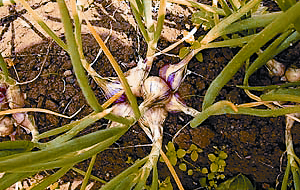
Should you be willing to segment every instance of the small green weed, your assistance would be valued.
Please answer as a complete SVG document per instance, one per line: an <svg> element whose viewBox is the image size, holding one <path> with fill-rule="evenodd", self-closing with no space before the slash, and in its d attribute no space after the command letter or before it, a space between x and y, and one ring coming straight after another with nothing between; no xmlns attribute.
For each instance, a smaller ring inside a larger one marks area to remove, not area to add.
<svg viewBox="0 0 300 190"><path fill-rule="evenodd" d="M196 166L184 158L188 154L193 162L195 162L198 160L199 154L204 151L196 145L192 143L188 150L185 150L180 148L176 149L174 143L171 142L170 141L166 147L167 151L166 154L170 161L173 166L178 165L179 169L183 171L187 171L187 175L193 175L194 172L199 172L206 176L199 179L201 186L210 189L217 188L219 180L223 180L225 178L224 171L226 164L226 158L228 157L227 153L222 150L219 150L216 146L214 153L209 153L208 158L211 163L209 169L205 167L201 168ZM162 158L159 160L163 162Z"/></svg>

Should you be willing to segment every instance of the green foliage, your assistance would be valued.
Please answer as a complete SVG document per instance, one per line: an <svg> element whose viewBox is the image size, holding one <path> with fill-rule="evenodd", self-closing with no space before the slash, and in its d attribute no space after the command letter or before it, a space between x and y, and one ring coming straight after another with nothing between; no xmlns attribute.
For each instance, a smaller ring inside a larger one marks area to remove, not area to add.
<svg viewBox="0 0 300 190"><path fill-rule="evenodd" d="M238 174L238 175L220 184L216 189L219 190L253 190L255 189L252 184L250 180L245 176L241 174Z"/></svg>
<svg viewBox="0 0 300 190"><path fill-rule="evenodd" d="M159 182L159 190L173 190L173 187L170 180L170 177L166 177L166 178L163 182Z"/></svg>
<svg viewBox="0 0 300 190"><path fill-rule="evenodd" d="M219 148L213 147L216 149L214 153L212 153L208 154L208 159L209 159L211 163L209 169L209 170L206 168L202 168L201 173L208 176L207 177L204 181L204 178L200 178L200 180L199 181L202 187L206 187L209 189L215 188L218 187L218 180L222 180L225 178L224 171L224 170L226 166L226 162L225 159L229 156L224 151L217 149ZM210 169L210 173L209 171Z"/></svg>

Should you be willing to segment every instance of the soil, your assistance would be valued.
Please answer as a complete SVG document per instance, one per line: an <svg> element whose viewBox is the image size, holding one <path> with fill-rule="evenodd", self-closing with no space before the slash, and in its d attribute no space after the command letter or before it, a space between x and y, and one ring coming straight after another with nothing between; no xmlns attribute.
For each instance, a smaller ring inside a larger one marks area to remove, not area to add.
<svg viewBox="0 0 300 190"><path fill-rule="evenodd" d="M47 36L31 18L21 6L0 7L0 49L4 57L15 65L10 67L11 76L21 82L31 80L43 69L41 76L33 82L21 86L21 90L26 93L26 107L44 108L67 115L71 115L81 108L83 109L71 120L43 113L31 113L34 117L40 133L44 132L88 115L92 110L86 103L73 73L70 58L58 45L54 44L49 47L50 53L47 58L46 54L49 43ZM285 124L285 117L267 118L239 115L223 115L219 116L211 116L197 128L186 127L175 137L175 144L176 148L188 149L191 144L195 144L204 150L199 156L198 160L194 163L187 155L186 157L195 167L209 167L208 154L214 152L215 148L224 150L227 154L225 173L227 179L239 173L243 173L256 183L257 189L266 189L270 187L275 187L277 179L282 180L285 162L285 156L282 163L280 160L285 150L284 136ZM146 44L137 28L127 3L122 1L96 0L92 5L87 13L88 17L103 39L109 37L107 44L111 52L124 71L133 67L140 57L145 58ZM221 48L202 51L203 63L193 58L187 67L192 73L186 77L179 90L180 95L188 105L201 111L202 101L207 89L212 81L236 53L238 49ZM92 174L104 180L108 181L132 164L126 162L130 156L134 161L144 157L150 152L150 147L141 147L136 145L150 144L150 141L139 126L135 125L110 148L98 154ZM159 43L158 49L164 49L182 37L183 31L189 31L193 27L190 20L192 10L182 6L170 5L167 12L165 28ZM52 29L63 38L63 29L59 14L52 1L28 1ZM248 103L252 101L243 91L235 86L242 84L244 69L241 69L234 77L221 91L216 101L221 100L229 100L236 104ZM171 141L175 134L193 118L182 113L169 113L164 125L164 145ZM83 46L87 60L92 63L100 49L96 42L83 24ZM266 68L260 68L250 79L250 85L267 85L280 83L279 78L269 76ZM200 189L199 178L203 176L200 172L196 172L191 176L174 166L185 189ZM101 76L116 76L105 55L101 55L93 67ZM299 44L295 44L276 58L288 65L295 61L299 54ZM151 71L151 75L157 75L159 68L166 64L179 62L180 58L165 55L157 57L154 61L154 66ZM297 122L293 128L293 137L296 155L300 153L300 127ZM105 128L108 121L103 119L88 127L82 134L86 134ZM78 179L82 179L82 176L70 170L62 179L63 182L72 182ZM164 163L158 163L160 180L164 180L170 173ZM91 86L101 103L106 101L99 87L90 79ZM26 134L22 129L15 129L17 132L16 139L30 139L30 135ZM75 165L86 172L90 160ZM168 53L172 54L178 54L180 48L189 44L183 44ZM94 184L92 189L98 189L102 184L96 181L91 180ZM7 141L10 137L0 137L0 141ZM205 31L198 31L195 36L201 36ZM174 189L177 189L175 182L171 179ZM44 59L46 59L45 66L41 68ZM274 3L268 5L274 8Z"/></svg>

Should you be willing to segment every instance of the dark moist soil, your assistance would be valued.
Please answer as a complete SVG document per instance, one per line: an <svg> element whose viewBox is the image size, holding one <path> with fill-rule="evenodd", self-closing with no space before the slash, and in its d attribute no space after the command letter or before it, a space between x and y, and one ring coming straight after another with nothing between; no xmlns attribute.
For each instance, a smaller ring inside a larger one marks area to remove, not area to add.
<svg viewBox="0 0 300 190"><path fill-rule="evenodd" d="M282 180L283 174L281 168L285 166L285 156L281 164L280 159L285 150L284 136L285 124L285 117L267 118L239 115L222 115L220 116L211 116L197 128L185 127L174 140L176 148L188 149L191 144L196 144L204 150L196 162L191 161L189 156L184 157L195 166L201 168L205 167L209 168L209 161L207 155L214 152L214 147L224 150L228 155L225 171L226 179L239 173L243 173L256 183L257 189L267 189L267 187L274 187L277 179ZM32 83L21 86L21 90L27 94L26 107L34 107L43 108L68 115L75 113L78 109L83 108L72 120L65 119L52 115L40 113L31 113L34 117L40 133L42 133L88 115L92 110L86 103L73 73L70 58L58 45L54 44L50 47L50 52L40 77ZM188 75L179 89L179 93L188 105L196 109L201 110L202 101L207 89L212 81L221 71L233 56L237 53L238 49L221 48L202 51L204 62L199 62L194 58L189 64L189 69L193 73ZM121 39L114 36L108 40L107 45L118 62L125 71L134 66L139 57L145 57L146 45L140 33L136 31L135 27L123 18L110 2L104 1L96 1L96 5L102 5L109 15L113 15L116 20L112 22L111 17L106 16L98 8L93 25L110 29L110 21L114 30L124 35L131 40L131 45L124 44ZM126 163L129 157L135 160L145 157L150 151L150 147L131 147L137 145L149 144L150 141L140 127L135 125L115 143L108 149L98 154L92 174L104 180L108 181L132 164ZM14 53L12 58L20 81L26 81L34 78L38 73L45 58L49 41L39 41L39 42L20 51ZM241 69L235 76L221 91L216 101L223 100L229 100L236 104L248 103L252 101L243 91L235 86L242 84L244 69ZM182 113L170 113L164 124L164 145L171 141L177 131L186 125L192 118ZM260 68L250 79L250 85L267 85L280 83L279 78L271 78L265 68ZM183 172L174 166L185 189L195 189L200 187L199 178L204 176L199 172L194 172L193 176L188 176L187 172ZM91 35L84 33L83 38L84 51L88 61L93 62L100 48ZM295 44L276 58L288 65L295 61L299 54L300 44ZM102 54L94 67L99 74L105 76L116 76L106 57ZM181 30L187 29L185 23L189 23L190 14L181 18L168 11L166 16L168 23L177 23L169 27ZM160 56L155 59L151 74L157 76L159 68L166 64L179 62L179 58L166 56ZM293 137L296 154L300 154L300 127L297 122L293 128ZM102 119L86 129L81 135L104 129L109 121ZM160 180L164 180L170 173L164 163L158 163ZM93 80L89 79L92 88L101 103L105 101L100 89ZM71 170L62 178L66 182L83 177ZM30 135L26 135L22 129L17 129L16 139L30 139ZM163 49L173 43L162 37L159 43L159 49ZM76 165L79 169L86 171L90 161L85 161ZM188 44L183 44L168 53L178 54L179 48ZM97 189L103 184L96 182L92 189ZM17 79L14 69L10 67L11 75ZM9 137L1 137L0 141L7 141ZM174 189L178 189L175 182L171 179ZM107 37L108 33L101 34L103 39ZM199 31L196 35L201 35L204 31ZM176 38L182 38L181 34Z"/></svg>

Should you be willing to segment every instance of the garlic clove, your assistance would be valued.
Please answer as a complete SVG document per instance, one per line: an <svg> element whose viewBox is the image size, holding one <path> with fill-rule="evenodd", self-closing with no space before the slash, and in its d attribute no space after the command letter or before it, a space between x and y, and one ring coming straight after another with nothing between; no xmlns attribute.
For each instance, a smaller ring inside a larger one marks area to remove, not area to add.
<svg viewBox="0 0 300 190"><path fill-rule="evenodd" d="M285 78L288 80L286 81L292 82L296 82L300 81L300 68L294 67L296 66L292 66L288 68L285 73Z"/></svg>
<svg viewBox="0 0 300 190"><path fill-rule="evenodd" d="M22 112L18 113L16 113L12 114L13 118L14 119L16 124L20 126L25 130L27 134L31 133L33 138L37 135L38 135L38 131L33 118L29 118L31 117L26 113Z"/></svg>
<svg viewBox="0 0 300 190"><path fill-rule="evenodd" d="M188 107L181 98L178 93L173 93L175 94L172 94L169 102L165 105L165 109L169 112L179 112L181 111L185 113L186 114L190 115L194 117L199 113L200 113L199 111L191 107Z"/></svg>
<svg viewBox="0 0 300 190"><path fill-rule="evenodd" d="M268 69L270 77L271 76L277 76L279 77L284 75L285 71L285 65L280 62L279 62L274 59L269 60L266 64L267 69Z"/></svg>
<svg viewBox="0 0 300 190"><path fill-rule="evenodd" d="M168 64L162 67L159 71L159 76L165 80L172 90L173 91L177 91L182 81L184 80L187 68L187 62L181 61L180 63L176 64Z"/></svg>
<svg viewBox="0 0 300 190"><path fill-rule="evenodd" d="M143 84L142 89L143 94L142 95L144 99L144 102L147 102L147 106L149 106L149 104L152 104L158 102L162 103L165 101L167 101L170 95L170 88L162 78L155 76L150 76L145 80Z"/></svg>
<svg viewBox="0 0 300 190"><path fill-rule="evenodd" d="M137 66L129 70L125 73L124 74L132 91L133 95L137 97L141 97L141 85L145 77L145 74L146 64L141 58L140 60L137 65ZM106 99L108 99L118 92L123 89L123 87L121 83L117 77L107 77L105 78L98 76L94 78L96 79L95 80L102 90ZM124 94L123 96L116 101L116 103L124 102L126 99L126 95Z"/></svg>
<svg viewBox="0 0 300 190"><path fill-rule="evenodd" d="M5 137L3 136L11 135L13 132L13 123L10 117L6 116L2 118L0 122L0 136Z"/></svg>
<svg viewBox="0 0 300 190"><path fill-rule="evenodd" d="M146 62L142 59L141 58L137 64L137 66L129 70L125 73L124 74L132 91L133 94L137 97L141 97L142 95L142 90L141 85L142 87L142 82L143 82L146 76L146 66L147 68Z"/></svg>
<svg viewBox="0 0 300 190"><path fill-rule="evenodd" d="M121 102L123 103L118 103L112 106L112 112L110 113L120 116L125 117L129 117L134 116L134 113L132 108L129 103L125 102ZM120 123L116 122L115 123L114 121L109 124L109 127L115 127L120 125Z"/></svg>
<svg viewBox="0 0 300 190"><path fill-rule="evenodd" d="M108 99L110 98L121 90L123 89L121 82L116 78L112 77L108 77L106 78L97 78L96 81L97 83L100 87L106 99ZM124 93L119 99L114 102L117 103L124 102L126 101L126 97Z"/></svg>

